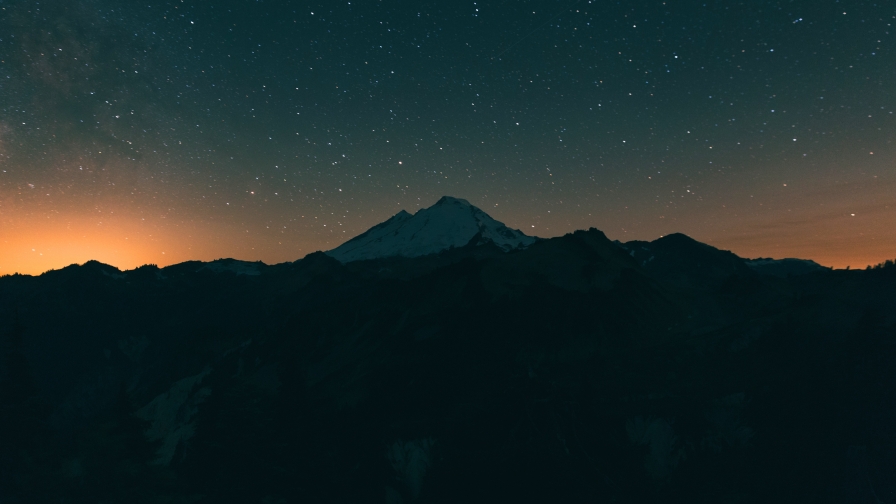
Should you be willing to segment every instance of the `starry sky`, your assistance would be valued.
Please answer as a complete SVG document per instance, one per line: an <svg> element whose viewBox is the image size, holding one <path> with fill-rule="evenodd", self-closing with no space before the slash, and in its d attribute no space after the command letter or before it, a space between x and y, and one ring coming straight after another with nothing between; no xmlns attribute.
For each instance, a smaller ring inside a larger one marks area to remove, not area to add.
<svg viewBox="0 0 896 504"><path fill-rule="evenodd" d="M803 257L834 267L864 267L896 256L896 3L881 0L701 1L489 0L216 1L182 0L0 0L0 273L36 273L93 258L122 268L226 257L278 263L334 247L403 209L413 212L447 195L465 198L499 220L530 235L550 237L593 226L618 240L651 239L677 231L745 257Z"/></svg>

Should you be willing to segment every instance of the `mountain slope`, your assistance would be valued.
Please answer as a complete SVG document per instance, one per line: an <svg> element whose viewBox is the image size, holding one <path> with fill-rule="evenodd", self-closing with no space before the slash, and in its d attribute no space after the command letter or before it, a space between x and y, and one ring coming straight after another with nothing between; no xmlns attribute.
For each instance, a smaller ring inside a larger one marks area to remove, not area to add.
<svg viewBox="0 0 896 504"><path fill-rule="evenodd" d="M326 253L343 263L355 261L399 256L404 257L416 257L439 253L445 250L471 245L491 243L506 251L526 247L535 242L536 238L530 237L495 220L466 200L445 196L435 204L412 215L403 210L388 220Z"/></svg>
<svg viewBox="0 0 896 504"><path fill-rule="evenodd" d="M650 242L634 241L627 242L622 245L647 273L658 280L672 283L681 287L699 287L704 288L716 286L733 275L750 276L754 272L737 256L728 250L720 250L679 233L674 233Z"/></svg>

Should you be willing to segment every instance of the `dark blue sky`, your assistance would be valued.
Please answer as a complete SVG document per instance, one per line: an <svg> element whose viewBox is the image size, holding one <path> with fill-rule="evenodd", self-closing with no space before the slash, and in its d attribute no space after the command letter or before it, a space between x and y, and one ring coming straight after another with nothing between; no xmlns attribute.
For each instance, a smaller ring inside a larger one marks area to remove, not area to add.
<svg viewBox="0 0 896 504"><path fill-rule="evenodd" d="M0 1L0 273L35 272L96 258L121 267L223 257L280 262L335 246L404 208L412 212L446 194L468 199L494 217L531 235L554 236L591 225L622 241L679 232L745 256L807 256L825 264L862 266L892 257L896 244L896 120L894 29L896 5L886 2L791 1L719 2L462 1L223 2L25 1Z"/></svg>

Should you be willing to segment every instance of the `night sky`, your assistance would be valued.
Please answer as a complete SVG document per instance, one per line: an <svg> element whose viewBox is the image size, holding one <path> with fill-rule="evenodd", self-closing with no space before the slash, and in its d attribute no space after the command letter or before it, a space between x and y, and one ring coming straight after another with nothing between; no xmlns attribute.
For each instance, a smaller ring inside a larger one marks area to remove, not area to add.
<svg viewBox="0 0 896 504"><path fill-rule="evenodd" d="M896 256L896 1L568 1L546 0L462 1L358 0L336 2L228 1L0 0L0 273L36 273L93 258L122 268L228 257L277 263L334 247L403 209L413 212L447 194L466 199L509 226L543 238L593 226L618 240L653 239L677 231L745 257L804 257L834 267L864 267Z"/></svg>

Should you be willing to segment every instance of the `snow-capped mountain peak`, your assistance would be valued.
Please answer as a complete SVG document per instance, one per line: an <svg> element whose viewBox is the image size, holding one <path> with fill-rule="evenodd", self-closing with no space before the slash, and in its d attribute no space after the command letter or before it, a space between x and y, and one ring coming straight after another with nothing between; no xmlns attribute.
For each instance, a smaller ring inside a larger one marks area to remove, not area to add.
<svg viewBox="0 0 896 504"><path fill-rule="evenodd" d="M415 257L438 253L448 249L461 247L470 244L492 243L506 251L526 247L534 242L536 238L528 236L517 230L511 229L463 199L445 196L432 206L421 210L412 215L403 210L384 222L326 253L344 263L359 260L397 256Z"/></svg>

